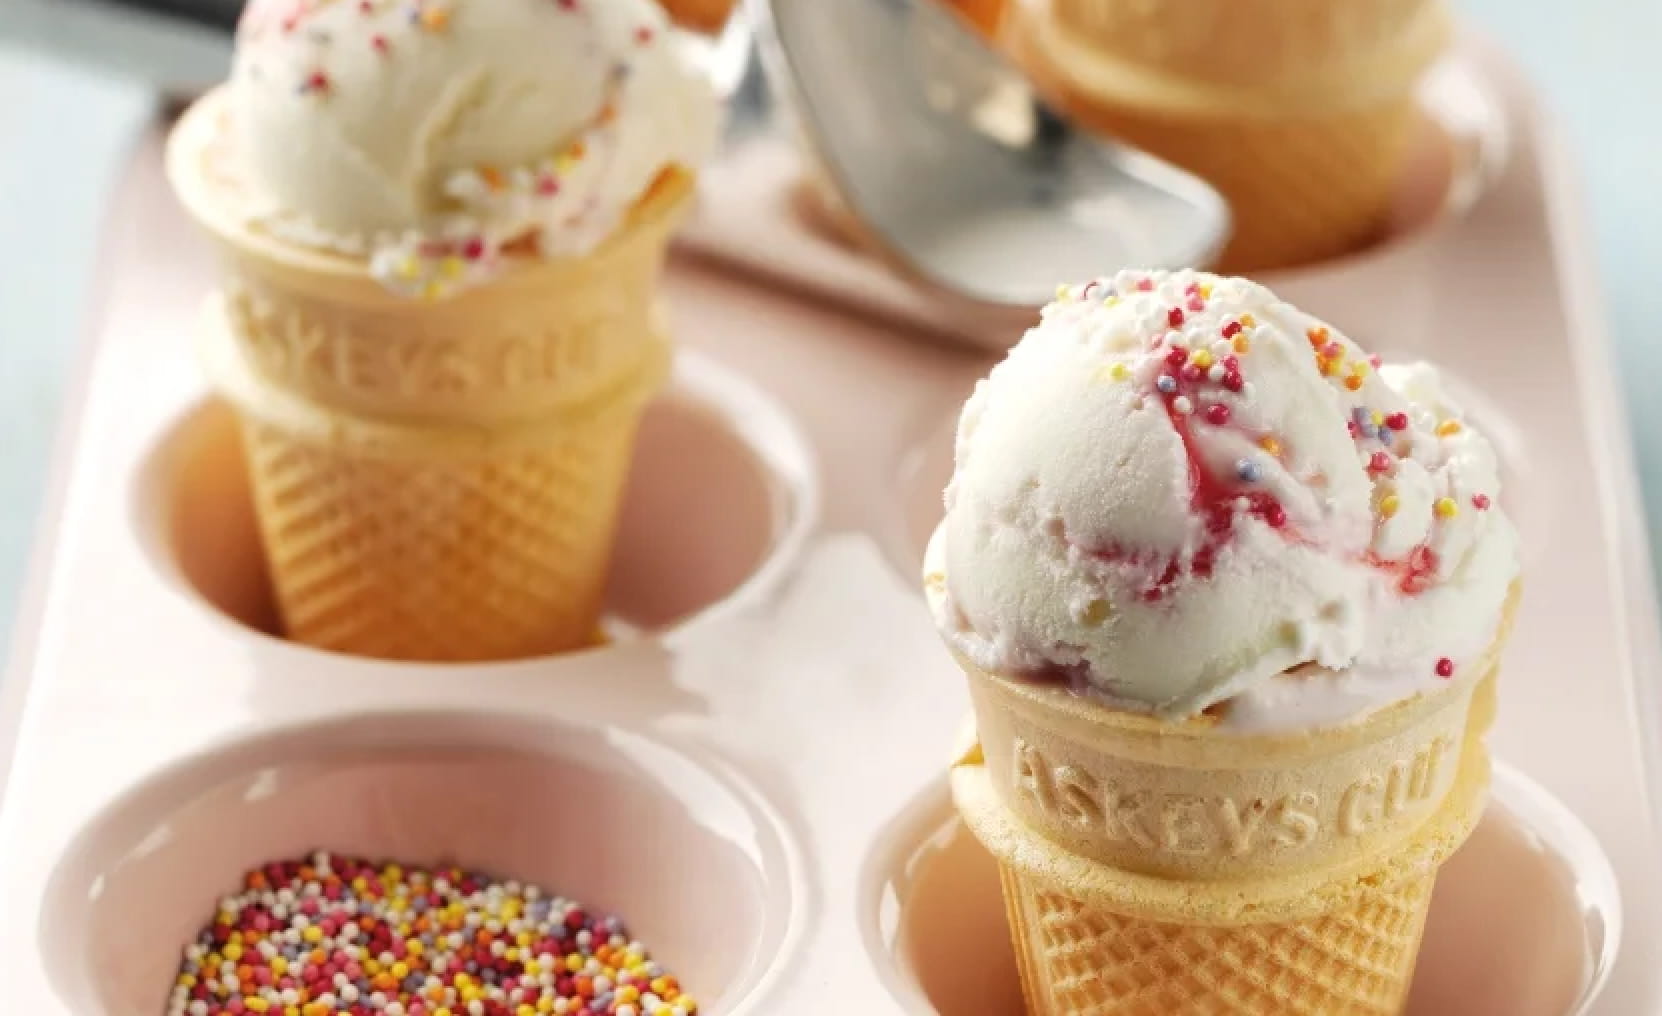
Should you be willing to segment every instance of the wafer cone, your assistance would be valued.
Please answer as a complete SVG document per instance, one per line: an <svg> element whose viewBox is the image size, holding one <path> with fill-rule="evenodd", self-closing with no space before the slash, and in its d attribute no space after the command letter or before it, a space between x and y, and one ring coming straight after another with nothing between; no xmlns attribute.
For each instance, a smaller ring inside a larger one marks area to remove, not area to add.
<svg viewBox="0 0 1662 1016"><path fill-rule="evenodd" d="M676 22L698 31L711 34L718 32L725 26L739 0L660 0L661 4Z"/></svg>
<svg viewBox="0 0 1662 1016"><path fill-rule="evenodd" d="M1447 686L1379 711L1357 723L1288 736L1222 733L1204 719L1174 725L1101 707L1061 689L1001 678L961 661L970 679L980 741L953 770L954 801L967 824L998 860L1029 1016L1164 1016L1307 1013L1391 1016L1400 1012L1409 988L1437 869L1467 837L1480 816L1489 776L1484 719L1472 713L1476 690L1491 687L1506 626L1487 656L1463 669Z"/></svg>
<svg viewBox="0 0 1662 1016"><path fill-rule="evenodd" d="M1420 115L1414 95L1415 81L1447 42L1447 18L1437 0L1216 0L1049 0L1028 5L1011 33L1013 46L1035 80L1081 122L1195 172L1219 188L1232 207L1235 231L1219 262L1222 271L1252 271L1310 262L1356 250L1378 237L1387 226Z"/></svg>
<svg viewBox="0 0 1662 1016"><path fill-rule="evenodd" d="M169 145L170 174L185 205L218 242L222 257L221 292L211 299L199 340L204 368L241 417L260 526L287 635L318 647L386 658L445 661L500 659L576 648L595 638L617 514L641 411L667 373L670 347L653 298L671 231L691 197L691 177L668 172L617 233L588 257L528 260L489 283L437 302L416 302L388 292L357 261L297 247L249 227L229 212L211 161L221 113L216 95L187 113Z"/></svg>

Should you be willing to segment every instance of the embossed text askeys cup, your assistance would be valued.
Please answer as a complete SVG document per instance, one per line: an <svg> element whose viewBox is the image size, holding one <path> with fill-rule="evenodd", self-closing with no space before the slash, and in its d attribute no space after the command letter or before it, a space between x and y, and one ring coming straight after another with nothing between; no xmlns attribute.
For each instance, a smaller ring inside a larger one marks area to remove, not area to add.
<svg viewBox="0 0 1662 1016"><path fill-rule="evenodd" d="M299 247L251 228L234 213L213 158L226 103L218 91L198 102L175 127L168 153L169 176L186 209L214 238L222 255L221 284L205 308L197 341L205 370L241 417L263 537L287 635L314 646L379 657L437 661L509 658L575 648L595 638L616 519L641 412L666 375L671 352L655 296L671 233L692 198L692 177L668 169L619 230L589 255L524 261L497 278L441 301L413 301L386 290L362 261Z"/></svg>
<svg viewBox="0 0 1662 1016"><path fill-rule="evenodd" d="M1517 591L1496 640L1446 686L1380 710L1358 723L1291 733L1223 733L1204 717L1177 723L1107 708L1061 687L989 673L961 658L975 706L977 741L954 768L953 791L958 811L998 861L1029 1016L1117 1012L1230 1012L1382 1015L1400 1013L1412 978L1437 870L1471 833L1482 813L1491 765L1482 740L1492 719L1493 684Z"/></svg>

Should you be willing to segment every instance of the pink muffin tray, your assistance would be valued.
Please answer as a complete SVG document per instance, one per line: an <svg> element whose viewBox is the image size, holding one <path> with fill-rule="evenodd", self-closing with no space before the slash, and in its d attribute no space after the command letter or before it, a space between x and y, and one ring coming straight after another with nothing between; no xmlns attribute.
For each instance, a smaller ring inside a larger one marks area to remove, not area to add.
<svg viewBox="0 0 1662 1016"><path fill-rule="evenodd" d="M741 151L710 175L700 220L667 286L683 351L670 389L651 412L621 529L608 646L567 656L479 666L398 665L315 651L276 638L233 421L199 380L187 339L212 276L206 248L164 192L158 130L139 147L110 222L96 332L72 409L32 589L0 703L0 1009L30 1016L155 1016L163 1011L180 948L247 867L317 847L421 863L451 860L532 881L621 915L713 1014L939 1013L943 1016L1015 1016L1020 1006L993 865L954 820L943 780L967 711L967 692L926 617L916 569L948 469L953 412L992 355L915 340L907 321L949 311L795 218L788 147ZM1439 883L1410 1013L1512 1016L1662 1012L1657 843L1648 787L1657 717L1658 631L1628 454L1575 207L1554 142L1510 69L1480 46L1455 61L1474 98L1464 125L1447 104L1439 146L1408 188L1465 199L1437 202L1379 251L1270 281L1388 355L1432 354L1484 396L1474 404L1507 456L1507 501L1525 534L1529 586L1504 680L1494 804ZM779 278L820 290L814 302L780 291ZM733 270L768 260L775 285Z"/></svg>

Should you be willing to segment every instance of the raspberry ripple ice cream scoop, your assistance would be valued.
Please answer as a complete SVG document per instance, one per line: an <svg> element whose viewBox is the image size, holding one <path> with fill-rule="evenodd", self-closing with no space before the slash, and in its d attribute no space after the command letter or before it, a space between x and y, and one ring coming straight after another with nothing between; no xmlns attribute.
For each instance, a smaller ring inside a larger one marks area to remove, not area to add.
<svg viewBox="0 0 1662 1016"><path fill-rule="evenodd" d="M1344 721L1437 686L1491 644L1518 566L1516 533L1499 506L1499 471L1492 445L1466 423L1432 367L1383 365L1335 329L1282 301L1260 284L1194 272L1126 273L1063 289L1040 321L975 390L962 412L944 520L929 552L937 618L950 643L976 666L1002 673L1059 678L1113 706L1175 720L1209 711L1227 728L1285 730Z"/></svg>
<svg viewBox="0 0 1662 1016"><path fill-rule="evenodd" d="M585 255L609 235L666 168L697 169L711 153L717 132L719 101L660 8L650 0L253 0L242 19L229 91L234 140L247 181L247 216L287 240L371 259L376 275L394 289L432 297L490 276L504 256L532 250L547 255Z"/></svg>

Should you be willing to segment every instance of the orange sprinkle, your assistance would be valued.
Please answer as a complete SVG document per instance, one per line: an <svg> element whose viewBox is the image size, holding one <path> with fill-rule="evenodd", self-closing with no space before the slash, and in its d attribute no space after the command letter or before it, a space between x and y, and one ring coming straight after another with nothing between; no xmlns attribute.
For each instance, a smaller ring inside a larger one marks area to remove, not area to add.
<svg viewBox="0 0 1662 1016"><path fill-rule="evenodd" d="M440 7L428 7L423 10L420 16L420 20L423 27L431 31L442 31L447 28L450 17L449 11Z"/></svg>
<svg viewBox="0 0 1662 1016"><path fill-rule="evenodd" d="M1461 424L1455 420L1445 420L1438 425L1435 431L1438 437L1447 437L1458 433L1463 429Z"/></svg>
<svg viewBox="0 0 1662 1016"><path fill-rule="evenodd" d="M1258 443L1260 448L1272 456L1279 456L1281 452L1281 446L1278 440L1271 436L1267 435L1259 439Z"/></svg>
<svg viewBox="0 0 1662 1016"><path fill-rule="evenodd" d="M500 170L493 166L486 165L479 168L480 175L488 187L494 191L501 191L505 184L505 180Z"/></svg>
<svg viewBox="0 0 1662 1016"><path fill-rule="evenodd" d="M1344 383L1346 388L1351 391L1358 391L1363 385L1363 380L1360 375L1352 374L1346 378Z"/></svg>
<svg viewBox="0 0 1662 1016"><path fill-rule="evenodd" d="M1329 334L1328 329L1322 326L1314 326L1307 330L1307 338L1310 344L1314 348L1319 348L1325 345L1329 340Z"/></svg>

